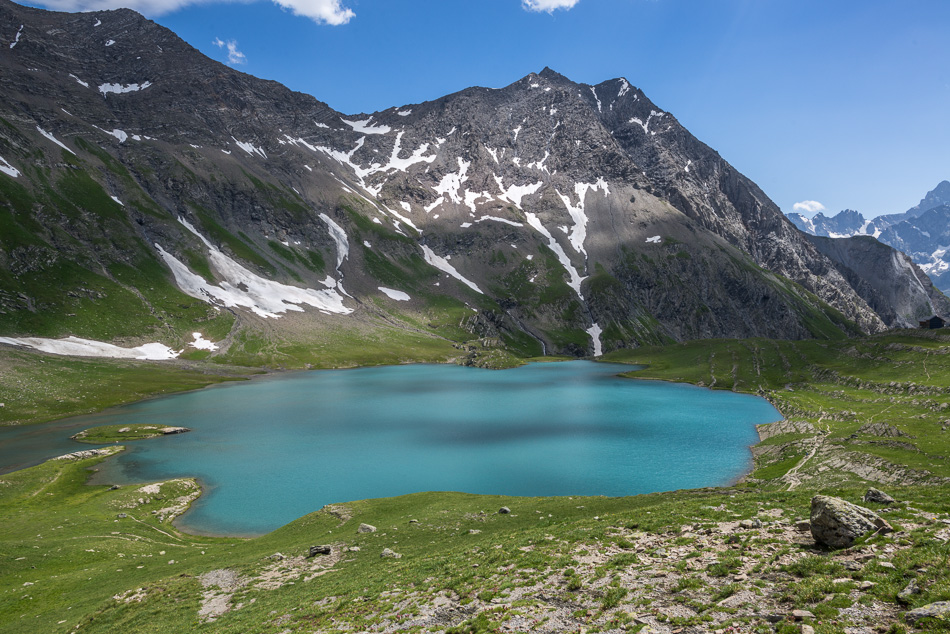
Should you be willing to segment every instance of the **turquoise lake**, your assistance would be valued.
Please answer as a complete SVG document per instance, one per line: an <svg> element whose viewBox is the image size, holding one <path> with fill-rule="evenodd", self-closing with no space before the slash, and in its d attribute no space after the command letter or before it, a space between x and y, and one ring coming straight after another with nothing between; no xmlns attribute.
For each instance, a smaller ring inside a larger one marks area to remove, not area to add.
<svg viewBox="0 0 950 634"><path fill-rule="evenodd" d="M580 361L534 364L501 372L446 365L414 365L296 373L238 384L230 384L125 406L102 414L37 427L0 429L0 467L31 464L52 456L91 447L67 440L77 430L104 424L153 423L190 427L191 433L129 443L129 451L104 463L95 478L97 482L126 484L186 476L199 478L206 491L180 522L183 528L212 534L251 535L265 533L329 503L437 490L527 496L570 495L623 495L727 484L752 468L748 447L759 440L753 425L781 420L781 415L763 398L678 384L617 378L631 366Z"/></svg>

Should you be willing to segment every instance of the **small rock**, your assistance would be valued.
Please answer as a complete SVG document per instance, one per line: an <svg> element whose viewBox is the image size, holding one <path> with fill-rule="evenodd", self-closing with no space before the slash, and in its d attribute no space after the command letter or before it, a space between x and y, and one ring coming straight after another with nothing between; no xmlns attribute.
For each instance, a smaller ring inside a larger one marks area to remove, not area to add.
<svg viewBox="0 0 950 634"><path fill-rule="evenodd" d="M352 546L348 548L350 552L360 552L360 547L356 546Z"/></svg>
<svg viewBox="0 0 950 634"><path fill-rule="evenodd" d="M908 604L913 596L922 592L916 581L912 579L902 591L897 594L897 598L900 603Z"/></svg>
<svg viewBox="0 0 950 634"><path fill-rule="evenodd" d="M117 516L118 519L124 519L128 517L129 516L125 513L121 513L117 514Z"/></svg>
<svg viewBox="0 0 950 634"><path fill-rule="evenodd" d="M108 490L113 491L113 490L117 490L122 487L119 486L121 485L111 485Z"/></svg>
<svg viewBox="0 0 950 634"><path fill-rule="evenodd" d="M266 558L272 560L277 561L282 561L286 558L285 557L282 553L278 552L271 555Z"/></svg>
<svg viewBox="0 0 950 634"><path fill-rule="evenodd" d="M309 548L307 557L311 558L318 555L328 555L332 554L332 545L319 545L317 546L312 546Z"/></svg>
<svg viewBox="0 0 950 634"><path fill-rule="evenodd" d="M419 520L415 519L410 519L409 522L411 524L418 524L419 522Z"/></svg>
<svg viewBox="0 0 950 634"><path fill-rule="evenodd" d="M795 523L795 529L800 532L809 532L811 528L810 521L806 520L800 520Z"/></svg>
<svg viewBox="0 0 950 634"><path fill-rule="evenodd" d="M509 508L505 506L504 506L499 509L498 513L501 514L510 514L511 512Z"/></svg>
<svg viewBox="0 0 950 634"><path fill-rule="evenodd" d="M800 621L806 619L813 619L815 618L814 614L806 610L796 609L791 612L791 616L797 621Z"/></svg>
<svg viewBox="0 0 950 634"><path fill-rule="evenodd" d="M361 523L356 531L359 533L373 533L377 531L377 529L375 526L364 523Z"/></svg>
<svg viewBox="0 0 950 634"><path fill-rule="evenodd" d="M403 556L399 553L397 553L386 547L381 554L381 558L388 558L399 559Z"/></svg>
<svg viewBox="0 0 950 634"><path fill-rule="evenodd" d="M891 504L897 502L894 498L887 494L875 488L869 488L862 499L866 502L870 502L884 504Z"/></svg>
<svg viewBox="0 0 950 634"><path fill-rule="evenodd" d="M893 532L893 527L872 511L839 498L818 495L811 500L811 532L817 543L834 548L846 548L852 546L855 540L869 532Z"/></svg>
<svg viewBox="0 0 950 634"><path fill-rule="evenodd" d="M881 561L877 563L879 567L889 569L896 569L896 567L892 562L886 561Z"/></svg>
<svg viewBox="0 0 950 634"><path fill-rule="evenodd" d="M481 530L475 529L470 529L468 532L468 533L473 535L481 533Z"/></svg>
<svg viewBox="0 0 950 634"><path fill-rule="evenodd" d="M807 624L803 624L801 627L801 633L804 634L815 634L815 631L813 627Z"/></svg>
<svg viewBox="0 0 950 634"><path fill-rule="evenodd" d="M915 609L910 611L905 614L905 619L909 623L913 624L923 618L934 618L942 621L946 621L950 620L950 601L939 601Z"/></svg>
<svg viewBox="0 0 950 634"><path fill-rule="evenodd" d="M866 591L876 586L877 584L873 582L869 581L863 581L858 585L858 589Z"/></svg>
<svg viewBox="0 0 950 634"><path fill-rule="evenodd" d="M781 622L785 620L784 616L780 614L769 614L762 616L765 620L771 623L777 623Z"/></svg>

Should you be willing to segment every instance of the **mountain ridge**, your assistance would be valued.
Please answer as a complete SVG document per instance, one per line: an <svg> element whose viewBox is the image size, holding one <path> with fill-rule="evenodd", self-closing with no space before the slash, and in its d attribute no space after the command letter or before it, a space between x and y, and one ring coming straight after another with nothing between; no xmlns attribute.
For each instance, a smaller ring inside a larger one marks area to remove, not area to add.
<svg viewBox="0 0 950 634"><path fill-rule="evenodd" d="M524 354L596 354L605 350L694 337L765 336L799 338L905 326L947 300L924 285L915 286L907 303L888 311L887 323L828 258L802 237L761 190L622 77L589 87L546 69L499 89L469 88L432 101L346 116L313 97L241 73L206 58L169 31L128 10L74 14L46 12L0 0L5 40L22 24L13 54L1 59L0 155L20 176L0 175L0 194L10 228L0 260L6 291L0 298L0 335L77 336L110 340L158 336L174 347L184 345L195 323L207 323L226 344L222 357L246 354L263 327L276 340L273 359L292 347L291 364L307 363L313 353L299 352L301 332L392 327L462 344L476 340ZM135 319L103 319L106 306L135 313ZM63 293L49 293L46 286L65 276Z"/></svg>

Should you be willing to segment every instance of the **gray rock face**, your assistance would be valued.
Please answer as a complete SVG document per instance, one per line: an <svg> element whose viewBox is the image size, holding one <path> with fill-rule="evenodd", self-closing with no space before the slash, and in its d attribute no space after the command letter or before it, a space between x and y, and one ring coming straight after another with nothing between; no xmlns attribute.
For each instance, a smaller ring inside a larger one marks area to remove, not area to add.
<svg viewBox="0 0 950 634"><path fill-rule="evenodd" d="M357 532L362 534L367 533L373 533L377 531L377 529L375 526L364 523L361 523L358 528Z"/></svg>
<svg viewBox="0 0 950 634"><path fill-rule="evenodd" d="M167 328L162 306L147 297L156 277L181 286L168 257L176 258L195 278L237 286L216 264L221 253L266 280L332 294L354 320L392 322L375 302L392 300L380 287L406 294L418 309L450 303L471 314L460 326L478 338L500 339L519 352L585 354L676 339L757 336L796 338L881 329L917 309L890 285L907 279L842 268L797 231L765 193L622 77L592 85L578 84L546 68L499 90L472 88L432 101L358 115L339 114L320 101L212 62L167 30L128 10L71 14L35 10L0 0L0 25L24 25L20 42L0 58L0 147L0 155L19 175L1 174L0 206L20 224L0 245L0 266L13 282L0 293L0 335L32 335L21 326L38 314L95 313L98 299L120 294L142 314L137 323ZM89 280L51 296L40 291L59 280L64 262L75 263ZM295 327L341 326L343 310L329 316L306 306ZM106 271L153 270L148 279L109 279ZM192 303L214 316L208 294L191 290ZM254 323L248 309L231 306L239 321ZM145 334L122 331L118 324L113 337Z"/></svg>
<svg viewBox="0 0 950 634"><path fill-rule="evenodd" d="M817 543L834 548L843 548L850 547L856 539L872 531L892 532L889 524L872 511L838 498L827 496L816 496L812 499L810 523L811 531Z"/></svg>
<svg viewBox="0 0 950 634"><path fill-rule="evenodd" d="M837 239L809 236L811 243L832 261L839 272L890 327L916 328L920 320L936 315L950 315L950 300L936 289L925 273L905 254L869 236L865 236Z"/></svg>
<svg viewBox="0 0 950 634"><path fill-rule="evenodd" d="M891 504L897 502L894 498L886 493L875 488L869 488L863 497L865 502L871 502L883 504Z"/></svg>
<svg viewBox="0 0 950 634"><path fill-rule="evenodd" d="M925 618L934 618L943 621L950 621L950 601L939 601L908 611L905 615L905 619L909 624L914 624Z"/></svg>

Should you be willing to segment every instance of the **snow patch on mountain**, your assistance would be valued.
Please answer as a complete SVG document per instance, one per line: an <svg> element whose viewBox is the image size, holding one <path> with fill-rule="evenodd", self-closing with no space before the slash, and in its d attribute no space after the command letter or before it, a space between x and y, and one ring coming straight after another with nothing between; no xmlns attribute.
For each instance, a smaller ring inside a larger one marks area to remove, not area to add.
<svg viewBox="0 0 950 634"><path fill-rule="evenodd" d="M459 193L461 188L462 184L468 180L468 171L472 163L457 157L459 167L459 171L449 173L443 176L439 184L432 189L441 196L436 203L444 202L447 198L457 204L462 204L463 200ZM427 210L433 209L438 205L434 203Z"/></svg>
<svg viewBox="0 0 950 634"><path fill-rule="evenodd" d="M574 267L566 253L562 247L550 232L545 228L536 214L524 211L529 225L548 239L548 246L556 255L559 261L567 272L570 279L568 284L583 301L584 299L581 290L581 284L584 279Z"/></svg>
<svg viewBox="0 0 950 634"><path fill-rule="evenodd" d="M516 227L524 227L523 223L518 222L495 216L488 215L480 217L476 220L476 224L485 221L493 221L507 224Z"/></svg>
<svg viewBox="0 0 950 634"><path fill-rule="evenodd" d="M365 134L386 134L390 132L391 128L385 125L375 126L371 125L372 117L361 121L351 121L341 118L341 121L351 127L354 131Z"/></svg>
<svg viewBox="0 0 950 634"><path fill-rule="evenodd" d="M45 137L59 146L63 149L69 152L74 155L76 154L69 148L57 139L50 133L38 126L36 126L37 131L38 131Z"/></svg>
<svg viewBox="0 0 950 634"><path fill-rule="evenodd" d="M645 133L652 134L656 134L649 131L649 126L653 118L655 117L658 119L662 118L666 113L662 112L658 112L654 110L653 109L645 122L643 120L637 117L633 117L627 122L636 124L642 127Z"/></svg>
<svg viewBox="0 0 950 634"><path fill-rule="evenodd" d="M536 193L542 187L543 183L541 180L533 184L521 185L513 185L508 188L503 187L503 178L495 174L494 179L501 193L499 197L501 200L510 202L521 209L523 197Z"/></svg>
<svg viewBox="0 0 950 634"><path fill-rule="evenodd" d="M302 312L301 303L332 313L349 314L353 310L343 305L343 298L336 289L320 290L290 286L258 276L224 254L183 218L179 218L179 222L200 239L208 249L211 265L224 280L218 285L211 284L199 275L193 272L183 263L156 243L155 247L166 264L171 270L180 289L187 294L212 304L222 305L226 307L244 306L263 318L279 318L281 313L288 311Z"/></svg>
<svg viewBox="0 0 950 634"><path fill-rule="evenodd" d="M593 190L602 190L605 195L609 195L609 185L600 177L596 183L576 183L574 190L579 202L576 206L572 204L570 197L566 196L555 190L565 206L574 222L574 226L569 232L569 241L573 248L579 253L586 255L584 243L586 241L588 218L585 212L585 202L588 191Z"/></svg>
<svg viewBox="0 0 950 634"><path fill-rule="evenodd" d="M0 343L31 348L39 351L57 355L142 360L167 360L176 358L182 353L175 351L162 343L150 343L132 348L123 348L112 344L70 336L64 339L52 339L33 337L20 338L0 337Z"/></svg>
<svg viewBox="0 0 950 634"><path fill-rule="evenodd" d="M337 267L338 272L343 262L348 256L349 252L349 245L347 236L342 227L324 213L320 213L320 217L328 227L330 235L337 247Z"/></svg>
<svg viewBox="0 0 950 634"><path fill-rule="evenodd" d="M8 175L16 179L21 173L9 163L0 155L0 172Z"/></svg>
<svg viewBox="0 0 950 634"><path fill-rule="evenodd" d="M425 261L431 265L453 277L480 294L484 294L475 283L469 280L463 276L449 263L447 259L437 255L433 252L431 248L426 245L421 245L423 252Z"/></svg>
<svg viewBox="0 0 950 634"><path fill-rule="evenodd" d="M594 348L594 356L598 357L603 355L603 349L601 337L603 331L597 323L594 323L591 327L586 330L592 340Z"/></svg>
<svg viewBox="0 0 950 634"><path fill-rule="evenodd" d="M141 84L135 83L125 85L117 83L104 83L98 86L98 91L105 96L110 93L119 94L141 91L146 89L152 85L151 81L146 81Z"/></svg>
<svg viewBox="0 0 950 634"><path fill-rule="evenodd" d="M11 49L15 48L20 41L22 32L25 25L21 25L15 36L14 40L9 46L10 50Z"/></svg>
<svg viewBox="0 0 950 634"><path fill-rule="evenodd" d="M392 299L399 301L408 301L412 298L406 293L401 291L380 286L378 289L386 295Z"/></svg>
<svg viewBox="0 0 950 634"><path fill-rule="evenodd" d="M268 158L266 154L262 148L257 147L252 144L248 142L243 142L238 140L233 136L231 137L235 144L251 156L258 155L266 159Z"/></svg>
<svg viewBox="0 0 950 634"><path fill-rule="evenodd" d="M602 105L601 101L598 96L595 87L591 87L590 89L595 99L597 104L598 112L602 112Z"/></svg>
<svg viewBox="0 0 950 634"><path fill-rule="evenodd" d="M80 79L80 78L73 74L69 74L69 77L73 78L76 82L83 86L83 87L88 88L89 86L88 82L86 82Z"/></svg>
<svg viewBox="0 0 950 634"><path fill-rule="evenodd" d="M218 345L215 343L205 339L201 332L193 332L192 334L194 341L186 345L201 350L213 351L218 349Z"/></svg>

